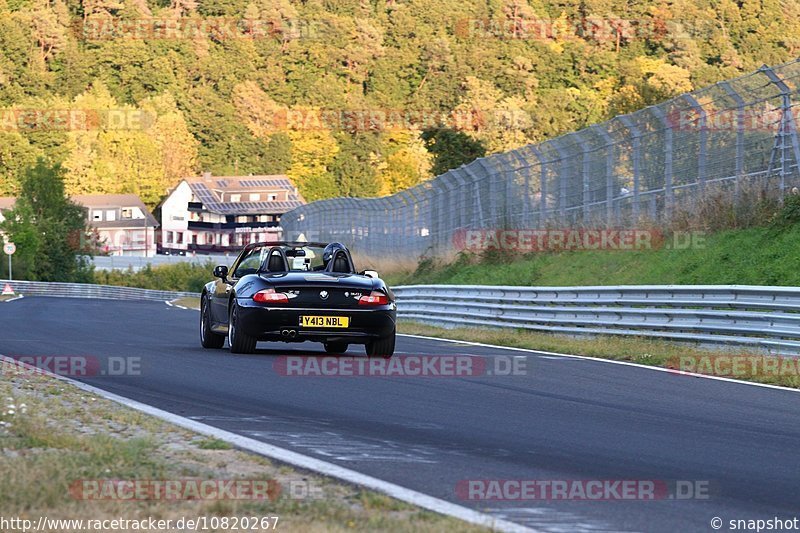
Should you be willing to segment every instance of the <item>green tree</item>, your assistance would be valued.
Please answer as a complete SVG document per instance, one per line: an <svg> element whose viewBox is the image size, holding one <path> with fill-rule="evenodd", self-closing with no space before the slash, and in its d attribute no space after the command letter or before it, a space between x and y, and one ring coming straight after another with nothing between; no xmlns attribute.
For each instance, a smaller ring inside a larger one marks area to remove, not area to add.
<svg viewBox="0 0 800 533"><path fill-rule="evenodd" d="M22 180L21 189L14 208L5 213L6 219L0 227L18 247L16 257L17 271L24 279L40 281L88 281L90 273L86 257L81 249L87 235L84 208L74 203L66 196L63 180L63 172L59 165L52 166L40 157L34 166L27 170Z"/></svg>
<svg viewBox="0 0 800 533"><path fill-rule="evenodd" d="M433 155L432 174L438 175L468 163L487 154L482 142L473 139L464 133L445 128L426 130L421 134L428 150Z"/></svg>
<svg viewBox="0 0 800 533"><path fill-rule="evenodd" d="M366 133L361 133L353 135L343 133L338 136L340 149L333 161L331 170L336 181L339 194L343 196L354 197L369 197L376 196L380 190L376 169L381 158L379 142L376 134Z"/></svg>

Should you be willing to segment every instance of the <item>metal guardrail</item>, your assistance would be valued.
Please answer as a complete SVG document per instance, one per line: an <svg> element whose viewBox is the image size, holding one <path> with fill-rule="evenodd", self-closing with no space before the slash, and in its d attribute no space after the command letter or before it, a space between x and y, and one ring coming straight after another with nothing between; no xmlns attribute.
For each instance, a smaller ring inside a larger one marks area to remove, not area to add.
<svg viewBox="0 0 800 533"><path fill-rule="evenodd" d="M105 299L160 301L171 300L183 297L198 297L198 293L165 291L125 287L89 284L51 282L13 281L0 280L0 290L6 283L10 284L15 293L30 296Z"/></svg>
<svg viewBox="0 0 800 533"><path fill-rule="evenodd" d="M752 346L789 353L800 353L800 288L751 286L625 286L603 287L545 287L417 285L396 287L399 317L448 326L485 326L523 329L566 334L630 335L707 343Z"/></svg>
<svg viewBox="0 0 800 533"><path fill-rule="evenodd" d="M564 334L627 335L739 346L751 346L789 353L800 353L800 288L751 286L642 286L532 287L454 285L415 285L394 287L400 317L445 326L483 326L522 329ZM31 296L159 301L198 296L196 293L167 291L89 284L0 280L0 288L9 282L16 293Z"/></svg>

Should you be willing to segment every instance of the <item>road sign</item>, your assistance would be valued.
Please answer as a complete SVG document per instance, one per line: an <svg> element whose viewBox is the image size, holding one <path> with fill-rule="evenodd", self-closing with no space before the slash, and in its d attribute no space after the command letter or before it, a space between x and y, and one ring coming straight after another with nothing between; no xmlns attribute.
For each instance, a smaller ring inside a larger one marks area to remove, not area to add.
<svg viewBox="0 0 800 533"><path fill-rule="evenodd" d="M6 242L3 247L4 251L8 257L8 279L13 281L12 268L12 255L16 252L16 247L14 243L10 242Z"/></svg>
<svg viewBox="0 0 800 533"><path fill-rule="evenodd" d="M9 295L13 295L15 294L12 287L9 283L6 283L2 292L1 295L5 296Z"/></svg>

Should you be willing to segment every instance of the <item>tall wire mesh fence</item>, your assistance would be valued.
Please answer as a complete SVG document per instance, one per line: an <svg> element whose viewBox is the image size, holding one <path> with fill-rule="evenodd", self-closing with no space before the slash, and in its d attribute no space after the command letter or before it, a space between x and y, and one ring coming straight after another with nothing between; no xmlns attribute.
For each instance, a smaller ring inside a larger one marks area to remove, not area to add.
<svg viewBox="0 0 800 533"><path fill-rule="evenodd" d="M711 195L725 194L740 206L768 196L780 200L790 188L800 185L800 152L795 115L800 79L800 59L775 67L764 67L750 74L676 97L670 101L547 141L479 159L402 192L382 198L339 198L314 202L284 214L281 222L286 238L342 242L361 253L413 257L445 254L457 248L458 236L466 230L487 230L563 228L629 228L645 223L668 225L679 215L696 214Z"/></svg>

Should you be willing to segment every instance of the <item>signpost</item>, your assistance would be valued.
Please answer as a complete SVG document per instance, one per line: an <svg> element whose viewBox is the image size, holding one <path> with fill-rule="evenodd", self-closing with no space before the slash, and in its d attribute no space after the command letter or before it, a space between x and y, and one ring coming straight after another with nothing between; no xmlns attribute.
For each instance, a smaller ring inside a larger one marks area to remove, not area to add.
<svg viewBox="0 0 800 533"><path fill-rule="evenodd" d="M9 280L13 280L12 271L12 255L16 252L16 247L14 243L10 242L6 242L3 247L4 251L8 257L8 264Z"/></svg>

